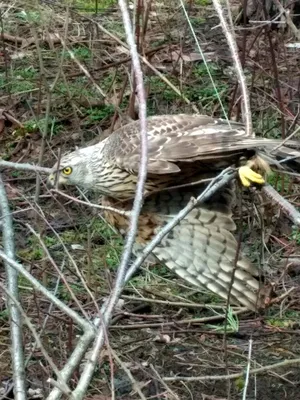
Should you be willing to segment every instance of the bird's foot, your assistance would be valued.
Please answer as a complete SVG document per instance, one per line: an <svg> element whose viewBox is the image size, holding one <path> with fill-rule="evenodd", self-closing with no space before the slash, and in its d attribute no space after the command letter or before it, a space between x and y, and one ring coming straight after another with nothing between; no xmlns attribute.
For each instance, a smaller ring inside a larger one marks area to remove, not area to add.
<svg viewBox="0 0 300 400"><path fill-rule="evenodd" d="M259 174L252 170L249 166L246 165L241 167L238 170L238 172L242 185L246 187L251 187L249 186L253 183L261 184L261 185L265 183L265 181L262 175Z"/></svg>

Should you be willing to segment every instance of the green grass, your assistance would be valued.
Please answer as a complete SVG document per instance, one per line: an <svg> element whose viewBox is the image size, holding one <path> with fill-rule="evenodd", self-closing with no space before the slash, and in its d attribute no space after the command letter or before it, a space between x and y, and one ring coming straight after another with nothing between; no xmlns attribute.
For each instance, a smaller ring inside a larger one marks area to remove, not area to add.
<svg viewBox="0 0 300 400"><path fill-rule="evenodd" d="M92 122L100 121L106 118L109 118L113 116L115 110L114 106L110 105L102 105L104 106L100 106L87 109L84 110L86 114L87 116L88 114L88 122L94 123Z"/></svg>
<svg viewBox="0 0 300 400"><path fill-rule="evenodd" d="M9 313L8 309L3 309L5 310L0 311L0 321L5 322L9 321Z"/></svg>
<svg viewBox="0 0 300 400"><path fill-rule="evenodd" d="M16 15L14 16L23 21L30 22L40 23L43 18L45 13L43 12L36 11L32 10L23 10L19 12L15 14Z"/></svg>
<svg viewBox="0 0 300 400"><path fill-rule="evenodd" d="M16 78L27 80L36 79L38 75L38 71L33 67L31 66L27 66L29 67L21 68L17 68L14 70L13 71L13 76Z"/></svg>
<svg viewBox="0 0 300 400"><path fill-rule="evenodd" d="M95 219L91 227L93 240L99 241L99 238L103 243L102 247L98 245L94 247L93 252L96 258L104 259L107 266L113 270L114 270L118 267L123 249L123 239L112 230L104 221Z"/></svg>
<svg viewBox="0 0 300 400"><path fill-rule="evenodd" d="M254 130L258 136L262 136L267 138L276 139L282 139L282 134L280 120L280 115L279 111L274 110L274 108L270 106L264 109L263 113L259 113L255 112L252 113L253 127Z"/></svg>
<svg viewBox="0 0 300 400"><path fill-rule="evenodd" d="M171 88L157 76L151 76L145 78L145 84L150 84L150 92L149 96L147 100L147 111L148 115L156 115L157 113L161 114L163 112L160 110L167 110L175 104L182 101L181 97ZM167 77L176 87L178 84L177 80L172 77Z"/></svg>
<svg viewBox="0 0 300 400"><path fill-rule="evenodd" d="M123 40L127 37L126 36L124 26L122 21L120 20L103 19L102 25L109 31L114 33L113 34Z"/></svg>
<svg viewBox="0 0 300 400"><path fill-rule="evenodd" d="M210 0L194 0L195 5L205 6L213 4L212 3L212 1Z"/></svg>
<svg viewBox="0 0 300 400"><path fill-rule="evenodd" d="M287 193L291 182L292 178L291 176L287 175L280 176L279 174L275 172L271 172L269 176L267 178L267 182L274 187L275 187L278 192L283 193Z"/></svg>
<svg viewBox="0 0 300 400"><path fill-rule="evenodd" d="M199 63L194 66L192 71L193 81L182 85L182 94L192 102L198 105L208 113L212 113L218 98L218 96L211 81L204 63ZM184 100L172 89L157 76L152 76L147 78L146 79L146 83L150 84L150 94L148 100L148 115L154 115L158 113L156 112L163 113L159 110L164 109L173 108L176 103L177 109L185 104ZM215 63L209 63L210 72L213 77L218 93L222 100L226 109L226 98L229 87L227 78L224 75L220 67ZM168 75L168 78L178 89L180 86L177 78Z"/></svg>
<svg viewBox="0 0 300 400"><path fill-rule="evenodd" d="M14 94L16 93L30 91L37 87L37 84L33 80L35 81L37 76L35 70L29 67L24 69L17 69L12 71L11 75L9 75L7 80L5 73L0 73L0 90L6 92L10 92Z"/></svg>
<svg viewBox="0 0 300 400"><path fill-rule="evenodd" d="M95 12L96 10L96 1L94 0L75 0L73 4L75 8L77 8L81 10L82 11L91 12ZM101 11L118 4L116 0L99 0L98 3L98 10Z"/></svg>
<svg viewBox="0 0 300 400"><path fill-rule="evenodd" d="M92 52L88 47L84 46L77 46L79 47L74 47L73 46L72 51L75 57L76 58L80 61L85 61L90 60L92 56ZM65 54L65 57L70 59L71 57L71 56L67 51Z"/></svg>
<svg viewBox="0 0 300 400"><path fill-rule="evenodd" d="M94 98L97 93L96 89L92 86L86 77L79 77L73 81L69 82L67 87L64 82L58 82L58 83L55 88L55 92L60 94L61 95L67 95L69 94L75 98L81 97Z"/></svg>
<svg viewBox="0 0 300 400"><path fill-rule="evenodd" d="M51 117L46 120L46 118L42 118L38 120L32 119L27 120L23 123L23 127L17 127L13 133L13 138L21 138L36 132L40 132L42 134L47 131L46 130L46 122L48 126L47 133L51 133L51 137L56 135L63 131L64 128L63 125L58 122L57 122L55 117Z"/></svg>
<svg viewBox="0 0 300 400"><path fill-rule="evenodd" d="M231 307L228 308L227 316L226 331L227 333L232 332L238 332L239 330L239 322L238 318L234 313L233 315L233 311ZM212 328L214 331L219 332L225 332L225 323L224 326L209 325L208 323L207 327ZM214 313L217 315L223 315L223 311L222 313L219 313L214 310Z"/></svg>
<svg viewBox="0 0 300 400"><path fill-rule="evenodd" d="M57 296L60 299L64 301L70 301L72 300L72 296L65 284L64 283L60 285L58 289ZM82 295L86 296L86 292L85 289L81 283L76 284L74 283L70 284L69 285L69 286L76 297L80 297Z"/></svg>
<svg viewBox="0 0 300 400"><path fill-rule="evenodd" d="M194 29L202 27L204 23L205 24L206 23L206 19L202 17L194 17L190 18L191 23Z"/></svg>
<svg viewBox="0 0 300 400"><path fill-rule="evenodd" d="M217 101L219 96L222 100L226 109L226 96L228 92L229 86L227 80L224 76L222 71L218 65L214 63L209 63L208 65L211 76L212 75L218 94L217 94L206 69L205 65L201 63L197 65L193 68L193 75L195 79L192 86L187 87L187 96L190 100L201 104L202 108L210 112Z"/></svg>
<svg viewBox="0 0 300 400"><path fill-rule="evenodd" d="M300 245L300 231L298 227L294 227L292 228L291 239L295 241L296 245Z"/></svg>

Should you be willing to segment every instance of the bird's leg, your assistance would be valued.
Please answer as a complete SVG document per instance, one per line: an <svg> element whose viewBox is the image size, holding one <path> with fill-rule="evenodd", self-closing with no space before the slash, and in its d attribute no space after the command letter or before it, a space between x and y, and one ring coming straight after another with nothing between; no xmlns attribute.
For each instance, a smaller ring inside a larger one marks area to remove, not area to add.
<svg viewBox="0 0 300 400"><path fill-rule="evenodd" d="M255 172L254 169L258 170L264 174L269 173L270 169L269 165L263 160L259 157L258 158L257 156L252 159L248 160L245 165L239 167L238 172L240 180L243 186L248 187L249 187L254 183L261 185L265 184L265 180L262 174Z"/></svg>

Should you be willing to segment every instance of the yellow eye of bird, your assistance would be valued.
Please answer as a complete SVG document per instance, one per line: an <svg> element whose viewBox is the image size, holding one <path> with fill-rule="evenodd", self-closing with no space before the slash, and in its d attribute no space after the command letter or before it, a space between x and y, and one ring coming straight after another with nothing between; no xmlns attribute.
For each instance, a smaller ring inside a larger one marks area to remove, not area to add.
<svg viewBox="0 0 300 400"><path fill-rule="evenodd" d="M72 168L70 167L66 167L61 171L66 175L70 175L72 172Z"/></svg>

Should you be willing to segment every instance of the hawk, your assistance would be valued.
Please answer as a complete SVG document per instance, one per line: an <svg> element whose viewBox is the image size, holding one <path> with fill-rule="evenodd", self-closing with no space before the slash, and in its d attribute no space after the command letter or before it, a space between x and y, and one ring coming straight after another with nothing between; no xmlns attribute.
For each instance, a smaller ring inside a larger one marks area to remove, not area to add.
<svg viewBox="0 0 300 400"><path fill-rule="evenodd" d="M243 124L202 115L179 114L154 116L147 119L148 148L148 173L144 192L145 200L139 220L138 231L134 251L137 255L160 229L188 203L191 197L197 197L207 186L207 180L215 177L227 166L237 166L241 183L248 188L252 183L262 185L266 174L269 170L269 163L278 164L278 160L294 154L294 150L282 146L276 149L276 157L269 154L281 141L247 136ZM236 186L233 182L217 193L208 201L197 206L171 231L165 236L161 242L153 251L154 256L182 278L196 286L204 287L227 300L230 291L230 303L242 305L252 310L263 306L264 299L260 294L257 267L241 254L237 254L238 246L234 233L236 227L232 217L232 205L234 201ZM140 160L140 121L135 121L113 132L109 137L95 145L80 149L63 156L48 178L48 185L75 185L98 192L103 195L101 204L130 211L135 193ZM127 231L129 223L127 216L105 210L104 214L107 221L115 227L124 235ZM230 290L233 272L234 276L232 286Z"/></svg>

